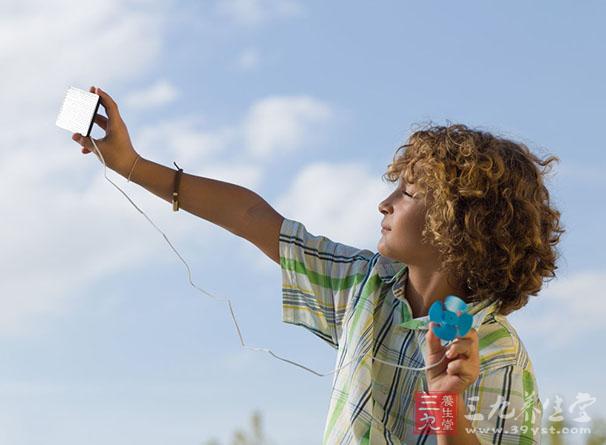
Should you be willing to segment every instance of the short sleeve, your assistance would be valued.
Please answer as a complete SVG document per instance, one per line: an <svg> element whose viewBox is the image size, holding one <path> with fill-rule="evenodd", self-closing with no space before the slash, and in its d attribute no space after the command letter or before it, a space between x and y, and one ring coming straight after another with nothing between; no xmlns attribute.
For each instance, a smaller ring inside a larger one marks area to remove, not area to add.
<svg viewBox="0 0 606 445"><path fill-rule="evenodd" d="M479 442L483 444L522 445L540 444L541 437L542 405L539 397L535 378L531 368L525 368L515 365L510 365L495 369L479 376L475 383L465 391L464 400L467 405L466 417L470 422Z"/></svg>
<svg viewBox="0 0 606 445"><path fill-rule="evenodd" d="M316 236L308 232L302 223L285 218L280 229L279 248L282 282L283 304L282 320L287 323L303 326L335 348L338 348L343 321L351 306L352 298L359 289L370 271L370 263L375 255L372 251L353 247L335 242L324 236Z"/></svg>

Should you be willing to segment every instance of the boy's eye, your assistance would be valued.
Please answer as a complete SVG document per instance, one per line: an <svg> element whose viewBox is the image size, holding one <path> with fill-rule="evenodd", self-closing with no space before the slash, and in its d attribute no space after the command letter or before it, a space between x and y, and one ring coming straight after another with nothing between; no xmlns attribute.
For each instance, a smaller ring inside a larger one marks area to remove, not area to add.
<svg viewBox="0 0 606 445"><path fill-rule="evenodd" d="M413 198L413 196L405 191L401 192L405 195L411 197L409 198Z"/></svg>

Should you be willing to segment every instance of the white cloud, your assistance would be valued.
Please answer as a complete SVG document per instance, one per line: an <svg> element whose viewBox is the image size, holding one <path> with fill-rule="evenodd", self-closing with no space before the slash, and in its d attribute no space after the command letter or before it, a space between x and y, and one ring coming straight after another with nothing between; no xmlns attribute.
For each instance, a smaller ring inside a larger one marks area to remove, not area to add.
<svg viewBox="0 0 606 445"><path fill-rule="evenodd" d="M176 158L177 162L181 161L185 164L189 164L190 168L194 166L202 165L211 157L224 154L228 147L235 139L237 135L234 129L226 127L211 131L204 131L200 129L204 124L204 119L199 116L183 116L153 124L143 128L133 136L133 143L143 156L154 154Z"/></svg>
<svg viewBox="0 0 606 445"><path fill-rule="evenodd" d="M254 163L268 159L275 155L289 152L313 142L319 124L323 124L333 116L333 111L328 105L316 99L305 96L276 96L262 99L252 104L241 122L210 130L201 130L206 121L202 116L191 115L154 123L141 129L133 138L134 145L147 153L154 152L164 156L168 153L193 167L203 167L212 156L228 155L231 148L237 149L238 153L252 155Z"/></svg>
<svg viewBox="0 0 606 445"><path fill-rule="evenodd" d="M65 310L85 286L147 258L153 248L147 243L132 242L143 221L126 200L119 198L115 189L103 178L101 166L92 154L86 162L68 133L55 127L54 123L67 86L72 85L84 88L129 79L145 72L161 53L165 16L157 5L143 8L115 0L82 3L74 0L61 0L51 3L31 0L14 4L0 16L0 58L3 80L0 84L0 118L6 131L0 132L0 188L17 192L13 208L0 218L0 229L4 235L0 247L0 266L4 273L0 286L0 335L27 335L41 326L40 321Z"/></svg>
<svg viewBox="0 0 606 445"><path fill-rule="evenodd" d="M126 97L124 103L128 107L135 109L146 109L160 106L172 102L178 96L178 92L174 85L165 80L159 80L154 84L144 89L133 92Z"/></svg>
<svg viewBox="0 0 606 445"><path fill-rule="evenodd" d="M597 333L604 333L603 315L606 311L606 301L603 290L606 286L606 273L601 271L586 271L551 280L540 293L536 302L531 298L531 302L522 310L512 313L509 318L520 325L520 329L524 331L524 337L529 336L539 338L547 349L556 350L587 338Z"/></svg>
<svg viewBox="0 0 606 445"><path fill-rule="evenodd" d="M252 107L244 123L244 131L248 146L255 157L267 159L277 152L288 152L303 146L304 142L310 138L312 124L323 123L330 119L334 113L328 105L316 99L305 96L293 96L291 97L270 97L259 101Z"/></svg>
<svg viewBox="0 0 606 445"><path fill-rule="evenodd" d="M63 312L76 294L92 282L129 267L148 257L157 246L137 240L143 221L137 212L126 209L129 205L103 177L101 164L90 154L86 165L74 147L71 161L54 167L62 170L62 180L50 180L50 175L42 174L39 180L19 181L19 199L28 204L6 213L0 221L0 229L4 234L1 247L0 266L3 271L3 279L0 283L0 335L25 335L38 328L37 318ZM36 169L38 153L29 150L10 157L0 166L0 186L7 189L19 179L18 165L23 162L35 171L44 173L44 167ZM62 146L51 144L45 148L59 152ZM78 175L86 175L86 181L79 181ZM111 178L124 188L119 178Z"/></svg>
<svg viewBox="0 0 606 445"><path fill-rule="evenodd" d="M240 25L256 25L270 20L275 18L296 16L301 14L303 11L302 5L293 0L219 0L216 5L216 11L221 15L226 17Z"/></svg>
<svg viewBox="0 0 606 445"><path fill-rule="evenodd" d="M0 58L3 80L0 84L0 95L3 101L0 117L4 123L13 122L16 116L43 117L59 105L68 86L73 85L86 89L93 84L104 85L116 81L130 78L147 69L161 51L164 26L164 15L161 11L148 8L129 8L128 4L113 0L83 3L72 0L64 0L50 3L35 1L21 2L19 8L0 17Z"/></svg>
<svg viewBox="0 0 606 445"><path fill-rule="evenodd" d="M297 220L305 224L308 230L314 234L327 236L335 241L361 248L367 248L376 251L380 235L380 223L382 218L377 205L392 191L381 180L370 173L364 166L354 163L342 164L314 163L304 167L284 195L277 200L276 208L287 218Z"/></svg>
<svg viewBox="0 0 606 445"><path fill-rule="evenodd" d="M304 224L310 233L325 236L337 242L360 248L366 248L376 252L380 235L380 225L382 218L377 205L392 192L391 187L382 182L380 177L370 173L363 165L354 163L334 164L321 162L306 165L292 181L289 188L275 200L274 208L286 218L296 220ZM258 251L247 247L242 252L259 271L270 273L275 270L275 263L264 255L259 255Z"/></svg>

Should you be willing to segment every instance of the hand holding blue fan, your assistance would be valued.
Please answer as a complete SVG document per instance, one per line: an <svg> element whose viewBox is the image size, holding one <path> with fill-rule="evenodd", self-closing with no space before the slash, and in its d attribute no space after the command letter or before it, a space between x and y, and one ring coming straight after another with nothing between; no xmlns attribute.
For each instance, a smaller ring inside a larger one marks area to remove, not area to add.
<svg viewBox="0 0 606 445"><path fill-rule="evenodd" d="M453 295L448 295L443 303L439 300L434 302L429 310L429 317L430 321L434 322L433 329L434 334L443 340L449 341L453 340L457 337L461 337L465 336L472 326L473 318L467 311L467 304L461 299Z"/></svg>

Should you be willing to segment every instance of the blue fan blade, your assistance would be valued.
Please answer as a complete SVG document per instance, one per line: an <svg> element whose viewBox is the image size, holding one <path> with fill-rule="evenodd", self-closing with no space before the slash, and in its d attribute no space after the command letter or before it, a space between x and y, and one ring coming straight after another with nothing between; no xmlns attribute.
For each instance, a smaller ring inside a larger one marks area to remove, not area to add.
<svg viewBox="0 0 606 445"><path fill-rule="evenodd" d="M440 338L447 341L452 340L456 337L457 332L456 327L451 325L444 324L442 325L434 325L433 330L434 334Z"/></svg>
<svg viewBox="0 0 606 445"><path fill-rule="evenodd" d="M458 312L463 312L467 310L467 304L463 300L458 297L454 295L448 295L444 301L444 305L446 309L458 314Z"/></svg>
<svg viewBox="0 0 606 445"><path fill-rule="evenodd" d="M445 310L443 313L443 317L444 323L451 325L453 325L456 327L458 320L457 314L454 312L449 311L451 310Z"/></svg>
<svg viewBox="0 0 606 445"><path fill-rule="evenodd" d="M436 300L430 307L428 313L430 321L432 321L438 323L442 323L443 321L443 313L442 304L440 301Z"/></svg>
<svg viewBox="0 0 606 445"><path fill-rule="evenodd" d="M469 314L465 312L466 313L462 313L458 318L458 322L457 324L458 330L458 336L461 337L466 335L470 329L472 325L473 321L473 317Z"/></svg>

